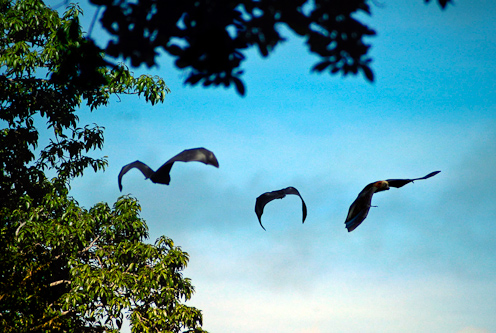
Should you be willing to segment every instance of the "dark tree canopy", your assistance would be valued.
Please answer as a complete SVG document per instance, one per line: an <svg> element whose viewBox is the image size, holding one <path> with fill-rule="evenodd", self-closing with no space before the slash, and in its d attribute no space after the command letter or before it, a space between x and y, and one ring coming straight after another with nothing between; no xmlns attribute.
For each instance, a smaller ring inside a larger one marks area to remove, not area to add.
<svg viewBox="0 0 496 333"><path fill-rule="evenodd" d="M370 65L371 59L368 55L370 45L365 42L365 38L375 35L375 31L355 17L360 13L371 14L368 0L239 0L235 1L213 0L179 1L155 0L89 0L94 4L104 8L101 22L104 28L114 37L108 44L106 51L110 56L129 58L134 67L144 63L149 66L156 64L157 49L161 48L174 57L176 66L189 72L185 83L192 84L235 86L238 92L243 95L245 90L241 77L242 73L241 64L245 57L244 51L255 46L265 58L285 39L279 32L282 25L288 28L294 33L304 38L309 51L321 58L313 67L313 71L349 74L363 73L369 81L373 81L374 77ZM438 0L443 9L451 0Z"/></svg>

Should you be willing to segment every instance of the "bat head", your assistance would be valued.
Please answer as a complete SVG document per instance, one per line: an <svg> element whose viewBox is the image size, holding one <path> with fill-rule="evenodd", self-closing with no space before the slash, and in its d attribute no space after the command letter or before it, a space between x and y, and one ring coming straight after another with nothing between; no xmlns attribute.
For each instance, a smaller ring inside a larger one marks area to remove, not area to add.
<svg viewBox="0 0 496 333"><path fill-rule="evenodd" d="M389 185L387 181L376 181L373 186L376 188L376 192L380 191L389 190Z"/></svg>

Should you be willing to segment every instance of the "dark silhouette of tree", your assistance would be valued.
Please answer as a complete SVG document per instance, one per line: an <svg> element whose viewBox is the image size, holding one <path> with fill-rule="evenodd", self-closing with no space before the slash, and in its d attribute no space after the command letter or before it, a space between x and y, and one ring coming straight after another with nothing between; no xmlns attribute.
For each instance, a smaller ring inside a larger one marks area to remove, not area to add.
<svg viewBox="0 0 496 333"><path fill-rule="evenodd" d="M157 49L161 48L174 57L176 67L189 71L185 82L192 85L201 83L205 86L218 85L230 86L234 84L239 94L244 95L245 89L241 76L243 72L241 65L245 57L244 51L255 46L265 58L285 39L279 32L280 27L284 26L297 35L304 38L308 50L321 59L312 68L316 72L342 73L343 75L363 73L368 81L373 81L374 77L370 64L372 60L368 55L370 45L365 42L365 38L375 35L375 31L360 21L356 16L360 13L370 14L369 0L241 0L234 1L216 0L177 1L156 0L89 0L94 4L103 9L101 24L113 37L106 46L106 54L116 57L120 56L131 61L133 66L144 64L151 66L156 64ZM439 5L443 8L452 0L438 0Z"/></svg>

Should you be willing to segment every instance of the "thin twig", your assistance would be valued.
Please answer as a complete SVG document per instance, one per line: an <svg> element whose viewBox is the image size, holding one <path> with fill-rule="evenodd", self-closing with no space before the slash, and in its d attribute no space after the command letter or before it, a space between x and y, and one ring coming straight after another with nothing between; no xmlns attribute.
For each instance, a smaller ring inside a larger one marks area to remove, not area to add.
<svg viewBox="0 0 496 333"><path fill-rule="evenodd" d="M100 238L100 236L97 237L85 248L81 251L79 252L82 253L83 253L89 250Z"/></svg>
<svg viewBox="0 0 496 333"><path fill-rule="evenodd" d="M65 283L71 284L71 281L69 280L58 280L60 281L56 281L51 283L50 284L49 286L51 287Z"/></svg>
<svg viewBox="0 0 496 333"><path fill-rule="evenodd" d="M17 229L15 233L15 236L18 237L19 232L22 227L26 224L26 222L22 222Z"/></svg>

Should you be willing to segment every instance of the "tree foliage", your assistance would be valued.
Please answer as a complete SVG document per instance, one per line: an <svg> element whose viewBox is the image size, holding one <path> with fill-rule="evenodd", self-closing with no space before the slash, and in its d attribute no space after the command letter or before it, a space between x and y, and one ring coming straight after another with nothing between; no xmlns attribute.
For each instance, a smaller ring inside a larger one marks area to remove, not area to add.
<svg viewBox="0 0 496 333"><path fill-rule="evenodd" d="M137 94L152 104L163 101L168 90L162 78L143 75L136 79L125 65L109 66L102 51L94 43L83 36L79 22L80 7L71 5L62 17L38 0L0 1L0 26L3 32L0 38L0 130L0 277L0 331L5 332L93 332L114 331L121 327L124 316L128 314L134 332L201 332L202 316L199 310L184 304L194 292L191 282L182 275L189 256L164 236L152 244L147 243L148 233L146 223L139 217L140 207L136 200L126 196L119 198L112 208L103 202L86 211L68 194L70 180L89 168L101 171L107 163L105 159L92 157L91 152L103 147L103 128L96 125L80 126L77 112L82 106L93 110L108 103L113 94ZM37 147L42 134L50 139L46 147ZM50 180L46 176L48 170L57 176Z"/></svg>
<svg viewBox="0 0 496 333"><path fill-rule="evenodd" d="M146 76L135 78L124 65L107 68L102 51L90 41L83 37L79 23L80 8L72 5L61 18L40 1L2 2L0 26L4 33L0 41L0 64L3 70L0 80L1 119L7 123L8 128L2 131L0 139L2 143L0 161L3 172L0 179L1 196L15 201L22 193L32 194L40 189L32 184L41 184L41 172L48 167L54 168L63 179L79 176L87 166L99 171L107 164L104 158L95 159L86 155L90 150L101 148L103 144L103 129L95 124L78 127L78 118L75 112L85 102L91 110L108 103L111 94L128 93L137 93L153 104L163 100L168 90L162 78ZM37 147L39 135L35 122L35 116L44 118L53 135L49 145L41 150L40 158L36 160L32 149Z"/></svg>
<svg viewBox="0 0 496 333"><path fill-rule="evenodd" d="M15 231L3 229L2 237L8 245L2 259L2 287L0 295L2 302L0 325L3 332L44 331L111 331L121 327L125 311L129 310L133 332L180 332L184 327L200 332L202 317L199 310L180 304L181 300L189 300L194 290L189 279L183 277L181 271L186 267L188 255L175 246L169 238L161 237L153 245L143 242L148 236L146 224L139 216L140 207L134 198L121 197L112 208L102 202L87 210L79 207L76 201L67 196L67 189L63 186L53 184L52 191L43 198L41 204L33 206L30 197L23 197L19 208L13 211L9 218L20 222Z"/></svg>
<svg viewBox="0 0 496 333"><path fill-rule="evenodd" d="M94 4L104 9L101 20L102 25L113 37L106 48L107 53L115 57L120 56L130 59L133 65L145 64L149 66L155 65L158 53L156 49L162 49L175 58L175 66L188 71L186 83L194 85L201 82L204 86L221 85L227 86L234 84L238 92L243 96L245 89L241 77L242 73L241 64L245 58L245 51L252 47L256 47L265 58L286 39L280 33L281 25L304 39L308 50L320 59L312 68L318 72L340 73L344 75L362 73L371 82L374 78L370 65L371 59L368 55L370 45L365 42L365 38L375 35L375 31L362 22L357 17L371 14L368 0L239 0L235 1L213 0L180 1L164 0L89 0ZM438 0L443 9L451 0Z"/></svg>

